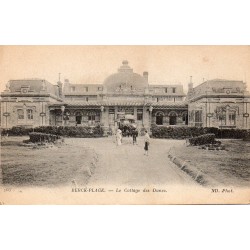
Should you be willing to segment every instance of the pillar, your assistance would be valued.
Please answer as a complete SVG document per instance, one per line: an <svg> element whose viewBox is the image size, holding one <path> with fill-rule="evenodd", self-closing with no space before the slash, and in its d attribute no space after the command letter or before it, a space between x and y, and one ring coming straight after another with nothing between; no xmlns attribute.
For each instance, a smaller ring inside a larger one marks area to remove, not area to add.
<svg viewBox="0 0 250 250"><path fill-rule="evenodd" d="M143 121L144 129L145 127L148 131L149 129L149 121L150 123L149 116L149 111L147 111L148 108L147 107L143 107Z"/></svg>
<svg viewBox="0 0 250 250"><path fill-rule="evenodd" d="M136 122L137 120L137 107L134 107L134 116Z"/></svg>
<svg viewBox="0 0 250 250"><path fill-rule="evenodd" d="M118 108L119 107L115 106L115 119L114 117L115 121L115 129L119 128L118 127L117 122L117 116Z"/></svg>

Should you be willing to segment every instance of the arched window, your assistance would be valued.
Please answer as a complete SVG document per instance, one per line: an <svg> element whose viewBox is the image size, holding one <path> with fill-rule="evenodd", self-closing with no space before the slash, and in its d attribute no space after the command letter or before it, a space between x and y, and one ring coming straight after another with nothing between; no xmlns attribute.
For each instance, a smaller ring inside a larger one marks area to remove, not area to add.
<svg viewBox="0 0 250 250"><path fill-rule="evenodd" d="M157 112L156 115L156 124L159 125L163 125L163 120L164 114L161 112Z"/></svg>
<svg viewBox="0 0 250 250"><path fill-rule="evenodd" d="M89 115L88 116L88 120L90 125L96 124L95 123L95 115L91 114Z"/></svg>
<svg viewBox="0 0 250 250"><path fill-rule="evenodd" d="M176 125L177 121L177 113L173 111L172 110L169 114L169 125Z"/></svg>
<svg viewBox="0 0 250 250"><path fill-rule="evenodd" d="M33 120L33 110L31 109L27 109L27 119L29 120Z"/></svg>

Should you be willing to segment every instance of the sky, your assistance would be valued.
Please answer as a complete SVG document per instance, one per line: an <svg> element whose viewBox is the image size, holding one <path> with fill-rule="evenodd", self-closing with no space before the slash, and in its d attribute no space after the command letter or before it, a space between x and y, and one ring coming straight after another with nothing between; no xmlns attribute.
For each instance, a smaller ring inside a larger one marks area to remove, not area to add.
<svg viewBox="0 0 250 250"><path fill-rule="evenodd" d="M250 91L250 46L0 46L0 91L4 91L6 83L11 79L38 78L45 79L54 84L58 81L59 72L61 75L61 80L69 79L71 83L79 84L84 83L103 83L106 77L116 72L121 65L123 60L128 60L130 67L137 73L141 74L145 71L149 71L149 83L156 84L166 83L171 84L179 83L184 85L184 90L187 90L187 85L191 75L195 86L199 85L204 79L209 80L217 78L232 80L242 80L247 83L248 89Z"/></svg>

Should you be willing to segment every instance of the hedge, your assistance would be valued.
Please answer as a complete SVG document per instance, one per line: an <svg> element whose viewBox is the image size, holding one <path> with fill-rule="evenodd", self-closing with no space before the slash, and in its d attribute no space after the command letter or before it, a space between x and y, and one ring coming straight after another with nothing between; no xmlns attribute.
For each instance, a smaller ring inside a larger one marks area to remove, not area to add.
<svg viewBox="0 0 250 250"><path fill-rule="evenodd" d="M17 136L30 135L28 134L34 130L32 128L18 127L13 127L10 129L1 129L1 135L4 135L8 134L10 136Z"/></svg>
<svg viewBox="0 0 250 250"><path fill-rule="evenodd" d="M214 134L216 139L217 138L221 138L240 139L246 138L250 134L250 130L242 129L221 129L213 127L208 127L210 128L204 127L175 127L159 126L161 127L156 126L152 126L152 137L157 138L178 139L185 139L194 137L199 136L205 134Z"/></svg>
<svg viewBox="0 0 250 250"><path fill-rule="evenodd" d="M36 132L48 134L70 137L80 137L85 138L90 137L88 138L95 137L102 137L104 133L103 128L99 125L97 125L93 127L85 126L82 127L78 126L79 127L73 126L45 126L37 127L33 129L32 128L18 127L13 127L10 129L3 129L1 132L2 136L3 135L7 133L11 136L19 136L28 135L32 132Z"/></svg>
<svg viewBox="0 0 250 250"><path fill-rule="evenodd" d="M214 144L215 142L215 134L205 134L203 135L202 135L195 137L189 139L189 141L190 145L194 146L208 144Z"/></svg>
<svg viewBox="0 0 250 250"><path fill-rule="evenodd" d="M185 139L198 136L209 133L215 134L216 139L217 138L245 139L250 137L250 130L242 129L221 129L212 127L208 128L198 127L178 127L156 126L152 126L152 137L156 138L179 139ZM80 137L84 138L89 137L102 137L104 133L103 129L99 124L94 127L83 126L47 126L37 127L33 129L32 128L18 127L13 127L10 129L1 129L1 134L5 136L7 132L11 136L19 136L28 135L32 132L38 132L48 134L52 134L69 137ZM145 129L141 129L140 133L142 136Z"/></svg>

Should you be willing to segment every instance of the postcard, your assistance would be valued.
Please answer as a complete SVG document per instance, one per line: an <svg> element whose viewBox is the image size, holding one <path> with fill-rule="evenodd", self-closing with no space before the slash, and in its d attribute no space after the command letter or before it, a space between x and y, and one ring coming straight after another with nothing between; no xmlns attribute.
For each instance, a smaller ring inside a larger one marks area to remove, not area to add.
<svg viewBox="0 0 250 250"><path fill-rule="evenodd" d="M223 204L250 204L250 46L0 46L0 81L1 157L0 180L0 205L19 204Z"/></svg>

